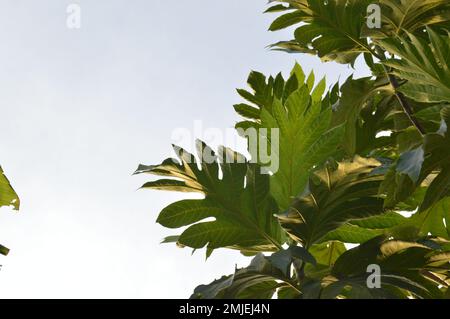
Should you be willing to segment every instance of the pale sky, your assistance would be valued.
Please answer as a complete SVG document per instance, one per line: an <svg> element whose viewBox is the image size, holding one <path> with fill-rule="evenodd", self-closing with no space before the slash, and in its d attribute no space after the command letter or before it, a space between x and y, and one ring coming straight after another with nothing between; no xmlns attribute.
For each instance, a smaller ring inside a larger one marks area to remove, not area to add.
<svg viewBox="0 0 450 319"><path fill-rule="evenodd" d="M143 0L0 0L0 105L2 122L0 126L0 163L21 198L21 210L17 214L6 208L0 209L0 242L12 250L8 257L0 257L0 298L188 298L196 286L233 272L235 265L246 265L250 260L233 251L218 250L206 263L203 250L191 255L191 250L158 244L163 237L179 233L154 223L159 211L166 205L187 195L136 189L150 177L131 175L139 163L155 165L171 155L172 132L178 128L192 128L197 120L206 128L230 129L239 118L231 106L241 101L234 88L244 87L248 73L252 70L275 74L280 71L287 73L296 60L308 71L313 67L318 78L326 74L329 85L353 72L348 67L322 63L315 57L267 51L267 44L291 37L289 32L270 33L266 30L274 16L261 14L266 7L266 0L195 0L191 1ZM71 30L66 27L66 8L71 2L81 5L81 30Z"/></svg>

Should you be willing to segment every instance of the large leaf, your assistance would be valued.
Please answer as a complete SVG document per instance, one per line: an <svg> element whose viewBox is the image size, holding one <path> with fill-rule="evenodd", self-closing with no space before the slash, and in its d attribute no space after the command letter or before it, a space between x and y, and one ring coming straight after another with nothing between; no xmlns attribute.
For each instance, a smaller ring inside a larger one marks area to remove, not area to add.
<svg viewBox="0 0 450 319"><path fill-rule="evenodd" d="M318 242L330 232L338 228L350 220L361 219L384 213L383 204L383 199L379 197L378 192L379 186L384 176L373 173L374 169L380 165L377 160L355 157L354 161L342 162L335 167L328 165L323 169L314 172L310 179L308 191L297 198L293 204L286 213L279 215L280 222L292 238L306 247Z"/></svg>
<svg viewBox="0 0 450 319"><path fill-rule="evenodd" d="M426 135L424 139L423 150L424 157L421 172L417 183L427 183L428 188L424 196L424 198L419 208L419 213L426 210L443 198L450 195L450 129L450 107L446 107L441 110L442 121L441 122L441 128L435 133L430 133Z"/></svg>
<svg viewBox="0 0 450 319"><path fill-rule="evenodd" d="M278 170L274 171L270 179L271 192L281 209L286 209L295 197L304 191L311 169L327 160L330 156L336 153L344 132L344 125L331 127L332 109L328 100L329 96L322 100L322 96L325 88L325 81L320 82L314 90L314 74L312 73L305 82L305 76L300 66L296 64L289 79L286 83L280 75L274 79L270 77L266 84L265 76L254 72L249 78L249 83L254 92L239 90L240 94L255 105L254 106L246 105L245 110L242 104L234 107L240 114L247 117L249 121L238 123L237 127L243 129L252 128L261 132L258 147L255 151L259 151L261 144L273 146L271 157L277 157L279 164ZM279 129L279 135L277 139L272 138L273 129ZM259 153L253 156L258 157Z"/></svg>
<svg viewBox="0 0 450 319"><path fill-rule="evenodd" d="M300 24L295 33L295 39L287 42L283 41L274 45L275 47L292 52L310 53L318 55L323 61L335 61L339 63L353 63L359 54L371 51L367 40L361 38L361 32L366 20L367 7L373 1L367 0L329 0L325 1L307 0L301 0L299 1L278 1L291 4L295 11L291 11L281 16L273 22L270 28L272 31L281 29L296 24Z"/></svg>
<svg viewBox="0 0 450 319"><path fill-rule="evenodd" d="M330 241L328 242L313 245L310 249L311 254L313 255L318 265L322 265L328 267L332 267L341 254L347 251L343 243L336 241Z"/></svg>
<svg viewBox="0 0 450 319"><path fill-rule="evenodd" d="M380 193L385 195L385 206L389 208L394 208L404 201L405 201L414 196L418 182L416 174L422 169L423 158L416 158L422 148L421 146L420 148L403 153L398 160L393 163L387 172L384 180L380 187ZM407 210L414 211L421 203L414 201L415 206ZM422 200L423 196L421 196Z"/></svg>
<svg viewBox="0 0 450 319"><path fill-rule="evenodd" d="M378 138L377 134L381 131L385 129L385 118L394 107L395 101L392 97L392 91L385 81L378 81L367 78L354 79L351 75L341 87L341 95L334 108L333 121L334 125L345 123L345 136L343 142L343 146L348 154L351 156L370 152L377 148L384 147L389 140L385 137L383 143L379 143L384 138Z"/></svg>
<svg viewBox="0 0 450 319"><path fill-rule="evenodd" d="M403 227L408 227L411 232L411 228L415 228L418 236L426 236L430 234L439 237L443 238L450 239L450 197L446 197L433 204L431 207L419 212L412 217Z"/></svg>
<svg viewBox="0 0 450 319"><path fill-rule="evenodd" d="M233 275L223 277L207 285L202 285L196 288L191 298L209 299L214 298L272 298L277 291L278 298L326 298L407 298L413 296L417 298L442 298L444 292L439 289L440 285L447 286L446 279L449 275L450 265L450 253L416 242L409 242L390 239L384 236L379 236L355 248L346 251L342 243L336 242L330 242L312 246L311 251L315 257L313 264L307 262L305 270L306 277L297 277L285 271L286 265L290 265L296 257L303 260L312 258L302 252L298 254L286 251L281 251L268 257L258 254L248 267L236 270ZM367 268L371 265L376 265L380 267L380 288L370 288L367 284L368 277L372 274Z"/></svg>
<svg viewBox="0 0 450 319"><path fill-rule="evenodd" d="M204 194L206 198L179 201L172 204L163 209L158 218L158 222L162 225L169 228L179 228L185 226L190 226L178 237L178 244L194 248L201 248L207 246L208 250L224 247L234 248L245 252L272 251L279 249L284 241L284 235L277 220L273 216L278 210L276 203L269 194L269 176L261 174L259 166L247 162L243 156L225 148L220 149L220 156L216 155L211 149L202 142L198 142L198 153L201 160L201 170L197 159L191 154L182 149L174 147L179 159L167 159L162 164L154 166L147 166L141 165L135 173L149 173L154 175L167 176L177 179L163 179L146 183L143 188L188 192L195 192ZM212 217L215 221L203 221ZM219 168L223 176L219 179Z"/></svg>
<svg viewBox="0 0 450 319"><path fill-rule="evenodd" d="M427 134L422 138L416 140L419 145L401 154L397 162L391 167L381 188L381 191L387 194L386 205L391 207L395 206L398 202L406 200L415 194L421 195L418 197L423 199L413 210L419 207L419 211L425 211L441 199L450 195L450 147L450 133L447 128L450 127L450 107L446 106L441 109L441 124L440 129L436 132Z"/></svg>
<svg viewBox="0 0 450 319"><path fill-rule="evenodd" d="M450 20L450 5L448 0L379 0L377 4L381 7L381 28L371 28L365 27L363 31L363 36L379 39L382 38L391 37L402 34L405 30L411 33L415 32L420 33L425 26L434 25L443 25Z"/></svg>
<svg viewBox="0 0 450 319"><path fill-rule="evenodd" d="M303 284L305 292L308 291L309 285L310 284L309 280L317 281L329 274L337 259L346 251L346 247L342 242L336 241L328 241L319 244L315 244L310 247L309 251L314 257L316 261L316 264L306 264L304 271L307 279Z"/></svg>
<svg viewBox="0 0 450 319"><path fill-rule="evenodd" d="M389 212L385 214L367 218L358 220L352 220L335 230L330 232L324 237L323 241L336 240L345 243L352 243L356 244L363 243L373 238L383 235L387 235L391 233L391 228L404 224L408 219L399 214L394 212Z"/></svg>
<svg viewBox="0 0 450 319"><path fill-rule="evenodd" d="M286 272L286 267L289 267L296 258L304 259L306 257L310 262L312 257L300 247L290 247L295 248L276 253L269 257L259 254L253 259L248 267L236 270L234 274L229 276L225 276L207 285L201 285L196 288L191 298L196 299L224 299L237 298L270 299L279 288L282 289L284 294L296 295L300 293L298 284L290 274Z"/></svg>
<svg viewBox="0 0 450 319"><path fill-rule="evenodd" d="M17 195L6 176L4 174L3 170L0 165L0 207L7 206L12 206L16 210L18 210L20 205L20 201ZM0 254L5 255L9 254L9 249L1 245L0 246Z"/></svg>
<svg viewBox="0 0 450 319"><path fill-rule="evenodd" d="M374 53L368 38L379 39L400 35L405 32L414 33L420 35L423 27L431 25L449 27L450 13L450 6L447 0L380 0L376 4L380 6L381 28L368 28L368 7L375 2L368 0L329 0L325 1L307 0L278 0L273 2L288 3L285 7L277 5L266 12L284 12L272 24L268 30L275 31L295 25L299 25L295 32L295 39L287 41L280 41L272 46L288 52L295 52L315 54L327 61L335 61L341 63L353 63L358 55L362 53Z"/></svg>
<svg viewBox="0 0 450 319"><path fill-rule="evenodd" d="M354 290L351 298L380 298L393 297L400 292L398 288L405 290L419 298L431 298L443 295L437 286L443 283L438 279L440 274L448 275L450 267L450 253L436 250L418 243L390 240L383 236L379 236L342 254L335 263L331 273L332 277L326 278L325 288L323 292L324 296L333 298L342 293L344 288L349 286ZM378 289L371 289L365 284L368 277L367 267L370 265L378 265L381 271L380 278L382 287Z"/></svg>
<svg viewBox="0 0 450 319"><path fill-rule="evenodd" d="M392 73L408 82L399 89L407 96L421 102L450 102L450 35L442 36L431 29L427 27L427 31L429 42L410 33L407 37L392 39L387 39L380 42L383 47L399 58L386 60L384 64L393 69Z"/></svg>
<svg viewBox="0 0 450 319"><path fill-rule="evenodd" d="M424 198L423 202L418 211L423 211L428 209L435 203L446 196L450 196L450 112L450 107L446 107L441 110L442 121L441 127L438 132L429 134L425 137L424 146L423 145L425 157L423 162L420 180L425 180L431 175L437 174L430 184Z"/></svg>

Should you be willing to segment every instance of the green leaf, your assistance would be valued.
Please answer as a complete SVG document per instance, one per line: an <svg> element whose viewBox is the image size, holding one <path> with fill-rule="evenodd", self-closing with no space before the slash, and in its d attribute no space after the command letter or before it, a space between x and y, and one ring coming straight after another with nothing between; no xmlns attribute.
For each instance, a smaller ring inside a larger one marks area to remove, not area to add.
<svg viewBox="0 0 450 319"><path fill-rule="evenodd" d="M450 195L450 165L446 165L442 170L438 176L433 180L428 189L423 202L420 207L421 212L429 207L431 207L435 203L441 199L445 197Z"/></svg>
<svg viewBox="0 0 450 319"><path fill-rule="evenodd" d="M292 264L295 260L299 260L307 263L315 265L316 261L315 259L305 248L297 246L292 246L285 250L281 250L275 253L268 257L273 266L277 268L282 271L282 272L286 277L290 277L290 271Z"/></svg>
<svg viewBox="0 0 450 319"><path fill-rule="evenodd" d="M300 299L301 294L300 293L299 291L292 288L291 286L287 285L285 286L283 286L278 289L277 294L278 299Z"/></svg>
<svg viewBox="0 0 450 319"><path fill-rule="evenodd" d="M290 8L283 5L282 4L278 4L268 8L264 13L265 13L282 12L290 9Z"/></svg>
<svg viewBox="0 0 450 319"><path fill-rule="evenodd" d="M425 135L424 147L425 159L422 168L420 179L422 181L437 172L437 174L429 185L423 201L418 211L424 211L443 198L450 195L450 148L448 147L450 144L450 132L448 128L450 128L450 107L447 106L441 110L441 114L442 118L441 127L438 132Z"/></svg>
<svg viewBox="0 0 450 319"><path fill-rule="evenodd" d="M408 219L399 214L394 212L388 212L388 213L363 219L355 220L350 221L337 229L327 234L323 240L325 241L332 240L337 240L346 243L350 243L359 244L381 235L385 235L390 234L392 228L401 225L407 221Z"/></svg>
<svg viewBox="0 0 450 319"><path fill-rule="evenodd" d="M4 174L3 170L0 165L0 207L7 206L12 206L14 210L18 210L20 206L20 201L18 196L12 187L8 179ZM9 253L9 249L1 245L0 246L0 254L5 256Z"/></svg>
<svg viewBox="0 0 450 319"><path fill-rule="evenodd" d="M344 126L331 126L332 110L322 97L325 86L323 79L313 91L314 73L309 76L305 85L305 75L300 65L296 64L288 81L284 82L281 77L278 77L278 87L281 92L276 93L273 77L263 84L263 76L258 77L258 82L254 78L249 78L249 84L255 90L250 100L258 101L257 105L260 109L260 118L245 122L245 127L240 123L238 127L247 129L252 128L259 133L258 147L250 150L253 158L258 158L258 162L262 165L266 165L265 159L261 158L261 145L268 145L271 149L271 157L276 158L279 162L278 168L270 178L271 193L281 209L286 209L295 197L304 191L312 168L324 162L331 156L336 153L344 132ZM277 129L279 133L278 138L273 139L272 135L273 129Z"/></svg>
<svg viewBox="0 0 450 319"><path fill-rule="evenodd" d="M6 247L5 247L2 245L0 245L0 254L6 256L8 255L10 250Z"/></svg>
<svg viewBox="0 0 450 319"><path fill-rule="evenodd" d="M162 243L177 243L179 241L179 237L181 236L178 235L174 235L172 236L168 236L164 238L161 242Z"/></svg>
<svg viewBox="0 0 450 319"><path fill-rule="evenodd" d="M345 123L345 134L344 143L347 153L351 155L354 155L356 151L356 131L357 119L358 119L362 108L367 104L369 99L374 93L372 82L367 78L357 79L359 80L353 80L353 76L350 76L346 81L341 88L342 96L337 105L333 120L337 124Z"/></svg>
<svg viewBox="0 0 450 319"><path fill-rule="evenodd" d="M224 276L219 279L215 280L207 285L201 285L195 288L193 295L189 299L212 299L217 298L221 295L222 291L229 287L232 283L234 278L233 274L228 276Z"/></svg>
<svg viewBox="0 0 450 319"><path fill-rule="evenodd" d="M428 298L440 296L441 292L427 274L437 274L442 271L446 272L449 268L450 254L437 251L418 243L394 240L390 240L383 236L379 236L365 243L342 254L336 262L331 273L334 277L325 289L334 291L328 294L335 295L341 293L343 288L348 285L357 287L357 289L364 289L364 292L375 297L380 297L372 293L395 287L404 289L420 298ZM378 289L369 289L365 283L368 276L367 267L374 264L379 265L381 272L380 277L382 288Z"/></svg>
<svg viewBox="0 0 450 319"><path fill-rule="evenodd" d="M417 101L426 103L441 102L450 102L450 35L442 36L437 33L430 28L426 28L429 42L410 33L406 39L406 37L394 39L388 39L380 41L381 45L391 53L402 59L392 59L382 62L387 66L393 69L392 73L398 77L408 81L400 89L405 95Z"/></svg>
<svg viewBox="0 0 450 319"><path fill-rule="evenodd" d="M297 198L289 210L285 213L278 216L282 226L294 240L307 247L322 240L328 233L340 227L350 220L366 218L384 213L383 200L378 194L378 189L383 179L383 175L372 174L373 170L380 165L377 160L355 157L354 161L340 162L336 168L328 165L324 168L313 173L310 179L308 192Z"/></svg>
<svg viewBox="0 0 450 319"><path fill-rule="evenodd" d="M300 26L295 30L295 39L288 41L280 41L271 47L291 53L308 53L317 55L325 61L335 61L339 63L354 63L357 57L362 53L368 53L373 54L368 39L384 39L401 35L406 31L413 34L420 35L424 27L433 25L437 27L449 27L450 15L450 6L447 0L381 0L376 3L381 6L381 28L369 28L367 24L368 14L368 6L375 3L369 0L329 0L325 1L309 0L279 0L278 2L290 4L289 12L283 14L276 19L270 28L272 31L286 28L296 24ZM287 8L283 10L275 10L272 12L285 12Z"/></svg>
<svg viewBox="0 0 450 319"><path fill-rule="evenodd" d="M249 298L247 297L255 298L270 299L279 287L287 286L290 290L297 291L296 283L292 281L289 277L284 275L283 272L274 265L272 260L262 254L258 254L251 262L248 267L236 270L234 274L229 276L225 276L207 285L200 285L195 289L191 299L228 299ZM251 293L257 291L257 294ZM280 284L277 282L283 282Z"/></svg>
<svg viewBox="0 0 450 319"><path fill-rule="evenodd" d="M274 21L269 28L270 31L275 31L283 29L298 23L302 22L305 17L304 13L300 11L293 11L295 12L291 12L284 14L278 18L274 20Z"/></svg>
<svg viewBox="0 0 450 319"><path fill-rule="evenodd" d="M387 194L386 201L386 207L394 207L398 202L406 200L413 195L417 188L423 184L427 189L419 210L424 211L442 198L450 195L450 149L448 146L450 143L450 135L447 129L450 125L450 106L441 107L441 128L435 133L428 133L422 138L416 139L416 143L424 142L420 146L402 153L396 163L391 166L381 187L379 192Z"/></svg>
<svg viewBox="0 0 450 319"><path fill-rule="evenodd" d="M4 174L3 170L0 165L0 207L5 206L11 206L16 210L18 210L20 205L20 201L17 195L6 176Z"/></svg>
<svg viewBox="0 0 450 319"><path fill-rule="evenodd" d="M252 285L245 289L240 292L234 297L237 299L247 299L258 300L271 299L274 294L279 286L278 282L274 280L269 281L262 281L256 284ZM294 289L288 287L292 290Z"/></svg>
<svg viewBox="0 0 450 319"><path fill-rule="evenodd" d="M355 243L355 244L364 242L381 235L384 234L384 230L380 229L368 229L356 226L348 223L329 233L327 235L323 240L325 241L332 240L336 240L345 243Z"/></svg>
<svg viewBox="0 0 450 319"><path fill-rule="evenodd" d="M377 142L377 133L383 129L384 120L393 107L392 98L391 100L392 92L385 82L374 81L369 78L354 79L351 75L341 87L341 97L335 105L335 111L333 114L333 125L345 124L345 134L343 142L343 146L348 154L351 156L364 153L368 148L372 151L374 146ZM383 95L378 94L383 93Z"/></svg>
<svg viewBox="0 0 450 319"><path fill-rule="evenodd" d="M318 265L329 267L333 266L336 261L342 253L343 253L347 250L342 242L334 241L329 241L322 243L313 245L310 249L310 253L313 255L316 260Z"/></svg>
<svg viewBox="0 0 450 319"><path fill-rule="evenodd" d="M238 105L234 105L234 108L237 113L242 116L246 118L254 119L258 119L260 116L260 110L246 104L236 104Z"/></svg>
<svg viewBox="0 0 450 319"><path fill-rule="evenodd" d="M220 148L218 157L208 146L198 141L198 151L200 162L191 154L180 148L173 147L180 160L168 159L161 164L154 166L147 166L141 165L135 173L139 174L144 173L175 178L167 180L146 183L143 187L146 188L197 192L205 195L205 199L183 200L171 204L162 210L157 221L162 225L169 228L178 228L189 226L181 234L177 240L178 244L196 249L206 247L211 250L222 247L226 247L240 250L244 252L273 251L278 250L284 242L284 235L277 220L273 215L278 209L275 202L269 194L269 176L261 174L259 166L247 162L243 156L228 149ZM219 179L219 168L223 176ZM204 221L208 218L213 218L213 221ZM177 182L171 185L168 181ZM163 189L160 184L165 184Z"/></svg>
<svg viewBox="0 0 450 319"><path fill-rule="evenodd" d="M420 119L424 121L434 122L432 123L440 124L441 120L441 111L444 106L446 105L438 104L430 107L428 107L415 113L415 116Z"/></svg>
<svg viewBox="0 0 450 319"><path fill-rule="evenodd" d="M303 1L278 1L290 3L296 10L283 15L276 19L269 30L278 30L296 24L300 25L295 32L295 39L289 42L285 41L273 45L280 49L292 52L310 53L318 55L323 61L334 61L340 63L354 63L355 59L362 53L371 51L370 50L367 40L361 38L361 31L364 24L365 24L367 7L371 2L370 0L331 0L325 1L307 0Z"/></svg>
<svg viewBox="0 0 450 319"><path fill-rule="evenodd" d="M450 239L450 197L445 197L434 204L426 210L420 211L414 215L404 224L398 227L401 229L407 228L411 234L413 228L417 236L427 236L430 234L433 236Z"/></svg>
<svg viewBox="0 0 450 319"><path fill-rule="evenodd" d="M417 182L419 178L423 162L424 162L424 151L422 147L417 148L406 152L401 155L398 161L397 166L397 172L401 174L405 174L409 176L413 182Z"/></svg>
<svg viewBox="0 0 450 319"><path fill-rule="evenodd" d="M389 37L394 37L401 34L405 31L412 33L420 33L425 26L436 25L447 23L450 19L450 5L447 0L381 0L376 3L381 6L381 28L375 28L371 29L366 26L363 30L362 36L369 37L377 39Z"/></svg>

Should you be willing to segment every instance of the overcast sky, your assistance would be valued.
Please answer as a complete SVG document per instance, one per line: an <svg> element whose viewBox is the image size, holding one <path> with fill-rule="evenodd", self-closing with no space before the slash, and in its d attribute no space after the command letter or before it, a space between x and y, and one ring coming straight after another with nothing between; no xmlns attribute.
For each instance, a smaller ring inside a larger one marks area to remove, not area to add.
<svg viewBox="0 0 450 319"><path fill-rule="evenodd" d="M269 51L264 47L275 41L289 38L289 32L270 33L266 31L273 16L263 14L267 0L195 0L191 1L143 0L0 0L0 108L1 112L0 139L0 163L20 196L22 205L19 214L3 207L0 211L0 242L12 250L8 257L0 257L0 298L188 298L195 286L233 272L236 264L245 265L249 260L234 252L219 250L206 262L202 250L191 256L191 250L158 244L164 236L178 234L155 223L156 216L164 206L187 195L136 189L149 178L131 175L139 163L156 164L171 155L172 134L176 128L193 129L195 121L200 121L205 128L231 128L238 119L231 106L240 101L234 88L244 87L248 73L257 70L267 73L288 72L296 60L308 71L313 68L318 76L327 75L329 84L346 77L353 71L347 67L321 63L317 58ZM67 5L77 2L81 7L81 29L67 29Z"/></svg>

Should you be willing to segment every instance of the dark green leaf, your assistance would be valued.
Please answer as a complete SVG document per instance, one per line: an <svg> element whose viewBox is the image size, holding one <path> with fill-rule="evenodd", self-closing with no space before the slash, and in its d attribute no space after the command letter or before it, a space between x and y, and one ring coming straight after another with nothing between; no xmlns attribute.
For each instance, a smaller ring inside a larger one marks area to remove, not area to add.
<svg viewBox="0 0 450 319"><path fill-rule="evenodd" d="M197 249L206 246L210 249L225 247L237 249L247 252L272 251L279 249L284 241L284 235L274 215L278 208L269 193L269 176L261 174L258 166L247 162L242 155L225 148L221 149L218 156L202 142L198 142L198 153L201 160L201 170L198 166L198 160L191 154L182 149L174 147L180 162L169 158L160 165L152 166L140 166L136 173L145 173L176 178L178 180L167 180L145 183L144 188L162 189L161 184L166 190L199 192L205 195L205 199L185 200L176 202L163 209L158 218L158 222L166 227L173 228L188 226L177 239L179 244ZM215 221L203 221L211 216ZM219 179L219 166L223 176Z"/></svg>
<svg viewBox="0 0 450 319"><path fill-rule="evenodd" d="M370 174L380 164L376 160L356 157L353 161L339 163L337 169L327 165L324 169L314 172L310 179L308 192L297 198L289 210L285 214L279 215L280 222L292 238L307 247L322 240L328 233L340 227L350 220L361 219L384 213L383 204L383 199L378 196L378 188L383 179L382 175Z"/></svg>

